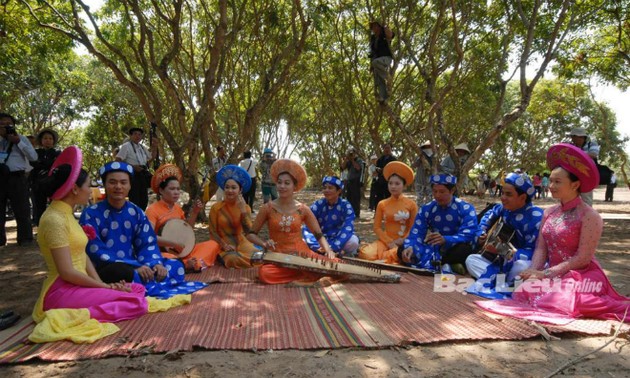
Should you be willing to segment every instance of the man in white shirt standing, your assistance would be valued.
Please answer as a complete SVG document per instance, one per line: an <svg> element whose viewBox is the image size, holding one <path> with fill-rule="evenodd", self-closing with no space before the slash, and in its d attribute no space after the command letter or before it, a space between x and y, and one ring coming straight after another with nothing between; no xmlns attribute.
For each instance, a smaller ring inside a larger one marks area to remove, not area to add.
<svg viewBox="0 0 630 378"><path fill-rule="evenodd" d="M252 154L250 150L244 152L244 159L239 162L239 166L247 171L251 179L252 183L250 188L248 192L243 194L245 201L250 207L253 212L253 206L255 199L255 195L257 187L257 174L256 169L258 164L257 160L252 158Z"/></svg>
<svg viewBox="0 0 630 378"><path fill-rule="evenodd" d="M130 201L138 206L144 211L148 204L148 189L150 186L151 174L148 168L150 162L154 159L155 153L151 153L145 146L141 144L145 132L140 128L134 127L129 130L129 141L122 144L116 156L115 160L127 163L132 166L134 170L134 174L131 181L131 189L128 196Z"/></svg>

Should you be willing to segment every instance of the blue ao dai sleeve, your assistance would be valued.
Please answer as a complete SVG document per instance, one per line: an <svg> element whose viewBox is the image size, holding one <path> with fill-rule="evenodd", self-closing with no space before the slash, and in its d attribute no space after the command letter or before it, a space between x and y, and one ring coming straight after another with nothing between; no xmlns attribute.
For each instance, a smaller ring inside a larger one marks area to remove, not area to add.
<svg viewBox="0 0 630 378"><path fill-rule="evenodd" d="M476 236L475 234L474 244L477 245L479 237L488 231L492 226L495 221L499 218L502 207L499 203L493 207L493 208L486 212L482 218L479 222L477 229Z"/></svg>
<svg viewBox="0 0 630 378"><path fill-rule="evenodd" d="M466 243L472 243L475 239L478 225L476 212L473 205L466 203L462 205L458 206L458 210L453 210L459 212L459 215L462 220L456 234L452 235L444 235L445 242L444 247L445 249L452 248L455 244Z"/></svg>
<svg viewBox="0 0 630 378"><path fill-rule="evenodd" d="M139 262L152 268L157 265L162 264L162 259L163 259L157 244L157 237L149 221L144 212L139 211L137 214L137 226L134 232L134 248L136 251L137 258Z"/></svg>
<svg viewBox="0 0 630 378"><path fill-rule="evenodd" d="M498 204L485 213L479 223L477 236L481 236L483 233L487 233L492 226L495 221L499 218L502 206Z"/></svg>
<svg viewBox="0 0 630 378"><path fill-rule="evenodd" d="M415 253L417 249L423 244L427 233L429 224L427 220L430 213L429 204L428 204L421 207L420 211L416 214L413 226L407 237L404 241L403 246L404 248L413 247Z"/></svg>
<svg viewBox="0 0 630 378"><path fill-rule="evenodd" d="M95 207L98 205L93 205L82 212L79 223L83 226L92 226L96 232L96 237L88 241L86 248L86 252L88 256L95 265L99 266L105 263L121 262L135 266L139 266L138 262L129 258L128 252L120 256L115 252L119 250L118 245L107 239L108 232L106 224L100 211Z"/></svg>
<svg viewBox="0 0 630 378"><path fill-rule="evenodd" d="M542 209L534 206L531 206L525 214L520 214L515 217L515 220L517 224L516 230L519 243L517 250L513 258L515 260L532 260L533 254L535 248L543 213Z"/></svg>

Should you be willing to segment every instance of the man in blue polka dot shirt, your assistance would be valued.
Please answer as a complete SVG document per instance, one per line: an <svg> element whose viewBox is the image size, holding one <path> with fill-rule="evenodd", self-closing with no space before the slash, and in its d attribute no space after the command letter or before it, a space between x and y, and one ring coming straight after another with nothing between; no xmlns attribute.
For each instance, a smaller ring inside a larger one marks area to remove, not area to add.
<svg viewBox="0 0 630 378"><path fill-rule="evenodd" d="M473 205L461 199L454 196L456 180L455 176L448 174L431 175L430 181L433 197L432 201L422 206L415 218L414 224L407 238L404 242L400 258L403 264L418 268L437 271L441 265L444 272L450 272L451 264L463 264L468 256L473 252L473 243L476 237L477 223L477 215Z"/></svg>
<svg viewBox="0 0 630 378"><path fill-rule="evenodd" d="M331 248L335 253L354 257L359 246L359 240L354 231L354 226L355 214L352 206L350 202L340 197L344 187L344 185L340 178L333 176L325 176L322 181L322 191L325 197L318 200L312 204L310 208L317 219L323 233ZM317 239L305 225L302 229L303 238L311 250L321 253L321 248Z"/></svg>
<svg viewBox="0 0 630 378"><path fill-rule="evenodd" d="M518 274L530 266L544 211L531 203L536 192L531 180L524 175L516 173L511 173L506 176L501 199L501 204L497 204L484 214L480 222L477 234L478 238L478 253L470 255L465 262L470 275L479 280L466 291L485 297L500 299L510 296L510 286ZM510 242L514 253L511 258L505 259L498 255L493 242L486 245L488 231L500 219L514 230L514 235ZM500 274L502 279L497 279Z"/></svg>
<svg viewBox="0 0 630 378"><path fill-rule="evenodd" d="M144 212L136 205L127 200L133 174L133 167L123 162L111 162L102 167L99 172L105 186L106 200L86 208L81 215L80 223L86 230L91 228L94 232L85 232L92 235L86 247L86 251L102 280L107 283L125 281L145 284L147 295L162 298L168 298L177 294L189 294L208 285L200 282L185 282L184 277L185 270L182 262L176 259L163 259L157 243L157 237Z"/></svg>

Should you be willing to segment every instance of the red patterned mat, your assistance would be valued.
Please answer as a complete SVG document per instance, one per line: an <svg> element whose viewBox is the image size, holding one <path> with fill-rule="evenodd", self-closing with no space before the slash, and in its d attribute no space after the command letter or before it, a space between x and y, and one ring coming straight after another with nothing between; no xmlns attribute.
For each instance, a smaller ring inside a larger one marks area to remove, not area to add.
<svg viewBox="0 0 630 378"><path fill-rule="evenodd" d="M402 342L427 343L451 340L470 340L493 339L514 340L537 336L540 332L528 322L512 318L500 316L484 311L473 303L482 299L476 296L459 293L446 293L433 291L433 278L424 276L406 275L405 280L398 285L382 285L377 288L356 284L346 284L345 286L355 302L359 304L387 335L398 343ZM551 332L557 333L568 332L577 332L587 334L610 334L613 323L599 320L577 320L564 326L544 326Z"/></svg>
<svg viewBox="0 0 630 378"><path fill-rule="evenodd" d="M349 347L376 348L413 343L427 343L451 340L514 339L530 338L539 334L535 327L519 320L490 316L472 303L479 298L453 293L434 293L432 277L405 275L400 284L366 283L345 283L322 289L288 288L281 285L263 285L255 281L255 270L239 271L214 267L204 272L190 276L194 280L213 281L218 279L222 281L194 294L192 303L163 313L148 314L139 319L119 323L120 332L89 345L79 345L68 342L59 342L47 344L30 344L26 338L34 326L29 320L0 334L0 363L22 362L35 358L52 361L98 358L116 355L132 355L180 350L190 351L194 348L245 350L288 349L324 349ZM602 321L582 321L565 327L554 326L553 332L574 331L593 334L609 334L610 323Z"/></svg>

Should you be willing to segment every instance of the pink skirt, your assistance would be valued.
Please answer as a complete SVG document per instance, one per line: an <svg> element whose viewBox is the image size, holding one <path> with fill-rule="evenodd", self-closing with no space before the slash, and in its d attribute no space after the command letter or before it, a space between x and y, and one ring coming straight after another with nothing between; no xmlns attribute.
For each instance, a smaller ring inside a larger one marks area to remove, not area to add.
<svg viewBox="0 0 630 378"><path fill-rule="evenodd" d="M592 261L585 269L569 271L559 278L546 284L542 281L527 281L520 286L513 295L513 299L476 302L478 306L495 313L530 320L556 324L566 324L577 318L588 318L619 321L624 318L624 314L630 310L630 298L621 295L613 288L601 267L596 261ZM630 323L630 317L626 317L625 322Z"/></svg>
<svg viewBox="0 0 630 378"><path fill-rule="evenodd" d="M44 311L63 308L76 309L84 308L88 309L92 318L102 322L115 322L137 318L148 312L148 304L145 297L145 289L143 285L131 283L131 292L124 292L111 289L83 287L68 283L59 277L51 286L45 296L43 305Z"/></svg>

